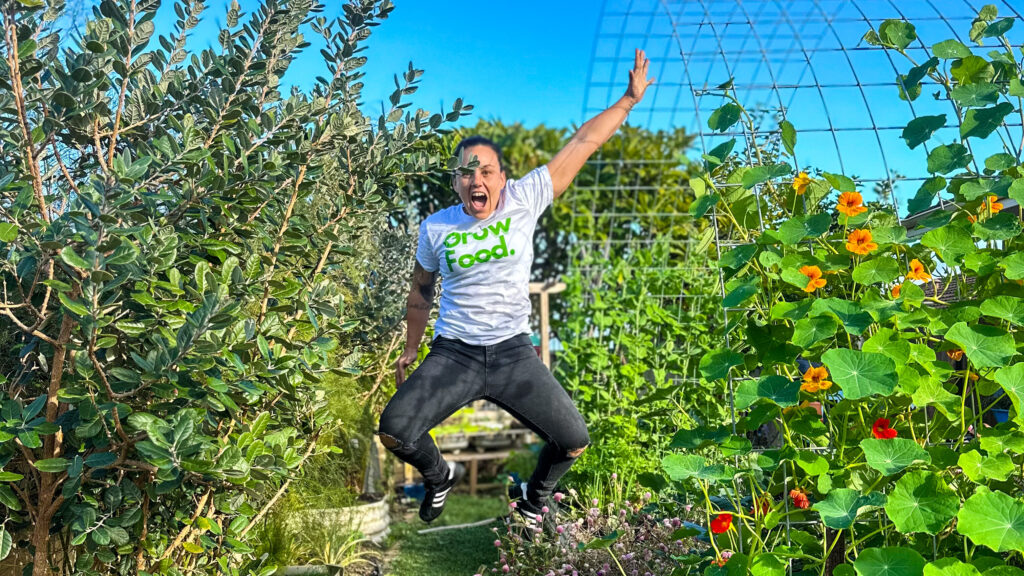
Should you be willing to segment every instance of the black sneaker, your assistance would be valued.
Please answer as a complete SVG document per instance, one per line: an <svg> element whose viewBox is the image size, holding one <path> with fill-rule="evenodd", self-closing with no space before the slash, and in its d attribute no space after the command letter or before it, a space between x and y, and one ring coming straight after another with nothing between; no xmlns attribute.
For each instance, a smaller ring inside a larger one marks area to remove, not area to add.
<svg viewBox="0 0 1024 576"><path fill-rule="evenodd" d="M554 525L555 514L550 507L546 515L543 508L548 505L543 502L534 502L527 499L527 482L509 485L508 491L509 501L515 503L514 514L524 526L527 539L532 540L541 531Z"/></svg>
<svg viewBox="0 0 1024 576"><path fill-rule="evenodd" d="M465 467L459 463L447 462L449 471L448 479L439 486L431 486L426 480L424 483L426 489L424 498L419 511L419 515L422 520L427 523L431 522L442 514L447 496L450 491L462 478L465 471Z"/></svg>

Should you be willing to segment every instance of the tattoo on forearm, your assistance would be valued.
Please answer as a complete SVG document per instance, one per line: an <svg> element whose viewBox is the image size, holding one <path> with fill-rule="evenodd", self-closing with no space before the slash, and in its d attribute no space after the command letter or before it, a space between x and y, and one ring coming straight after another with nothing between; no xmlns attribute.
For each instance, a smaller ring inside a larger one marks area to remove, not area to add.
<svg viewBox="0 0 1024 576"><path fill-rule="evenodd" d="M430 302L426 302L422 303L413 303L408 306L414 309L421 310L429 312L432 306Z"/></svg>
<svg viewBox="0 0 1024 576"><path fill-rule="evenodd" d="M434 297L434 286L431 282L431 284L419 284L419 293L420 295L426 303L428 308L432 304Z"/></svg>

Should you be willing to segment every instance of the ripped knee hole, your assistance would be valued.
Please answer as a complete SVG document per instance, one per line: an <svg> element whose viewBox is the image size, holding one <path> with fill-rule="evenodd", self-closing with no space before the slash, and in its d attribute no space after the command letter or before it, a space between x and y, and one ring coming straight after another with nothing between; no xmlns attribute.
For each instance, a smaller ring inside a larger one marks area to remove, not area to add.
<svg viewBox="0 0 1024 576"><path fill-rule="evenodd" d="M567 452L568 456L572 457L573 458L578 458L583 452L587 447L588 446L585 446L574 450L570 450Z"/></svg>
<svg viewBox="0 0 1024 576"><path fill-rule="evenodd" d="M391 436L384 433L377 433L380 439L385 448L392 449L398 447L399 441L395 438Z"/></svg>

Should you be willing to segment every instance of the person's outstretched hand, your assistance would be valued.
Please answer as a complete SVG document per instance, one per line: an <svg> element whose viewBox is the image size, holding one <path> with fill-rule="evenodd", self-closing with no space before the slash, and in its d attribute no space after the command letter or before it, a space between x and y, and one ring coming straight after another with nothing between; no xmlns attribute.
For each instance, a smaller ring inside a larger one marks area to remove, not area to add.
<svg viewBox="0 0 1024 576"><path fill-rule="evenodd" d="M634 68L629 71L629 85L626 92L626 97L632 100L634 104L641 101L647 88L655 82L655 78L647 79L648 68L650 63L643 50L637 49L635 52L635 57Z"/></svg>
<svg viewBox="0 0 1024 576"><path fill-rule="evenodd" d="M396 387L404 383L406 379L406 370L417 358L417 353L415 352L404 351L396 362Z"/></svg>

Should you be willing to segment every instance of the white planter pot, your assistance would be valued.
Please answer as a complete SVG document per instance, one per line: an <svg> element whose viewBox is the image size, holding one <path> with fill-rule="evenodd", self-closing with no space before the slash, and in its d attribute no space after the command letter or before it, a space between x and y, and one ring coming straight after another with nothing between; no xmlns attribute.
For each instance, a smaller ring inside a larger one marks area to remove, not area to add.
<svg viewBox="0 0 1024 576"><path fill-rule="evenodd" d="M390 529L390 519L388 499L382 499L376 502L343 508L315 509L310 509L295 511L290 515L289 523L300 527L305 523L309 522L360 531L363 535L376 543L380 543L388 534Z"/></svg>

